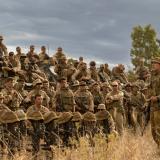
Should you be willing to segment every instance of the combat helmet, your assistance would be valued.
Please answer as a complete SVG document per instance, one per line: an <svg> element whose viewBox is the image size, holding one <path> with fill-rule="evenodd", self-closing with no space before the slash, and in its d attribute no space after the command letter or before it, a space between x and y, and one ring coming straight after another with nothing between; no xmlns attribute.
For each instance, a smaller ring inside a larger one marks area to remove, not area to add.
<svg viewBox="0 0 160 160"><path fill-rule="evenodd" d="M58 124L62 124L68 122L70 119L71 121L71 119L73 116L74 115L70 112L63 112L60 116L58 120L57 121Z"/></svg>
<svg viewBox="0 0 160 160"><path fill-rule="evenodd" d="M52 121L53 120L55 120L59 118L56 114L55 112L51 111L52 112L47 112L44 116L44 123L48 123Z"/></svg>
<svg viewBox="0 0 160 160"><path fill-rule="evenodd" d="M31 112L27 112L27 119L30 120L43 120L43 116L41 112L39 111L29 111Z"/></svg>
<svg viewBox="0 0 160 160"><path fill-rule="evenodd" d="M83 119L84 121L95 122L96 121L96 117L94 113L93 115L93 113L88 111L89 112L87 112L83 115Z"/></svg>
<svg viewBox="0 0 160 160"><path fill-rule="evenodd" d="M81 116L80 112L73 112L73 116L72 121L77 122L82 120L82 114Z"/></svg>
<svg viewBox="0 0 160 160"><path fill-rule="evenodd" d="M25 112L22 110L19 110L15 111L15 113L20 121L28 119L27 118Z"/></svg>
<svg viewBox="0 0 160 160"><path fill-rule="evenodd" d="M6 111L4 115L3 113L3 116L1 118L2 123L6 123L4 124L9 123L14 123L19 121L18 116L12 111Z"/></svg>
<svg viewBox="0 0 160 160"><path fill-rule="evenodd" d="M96 119L99 121L107 119L109 112L106 110L101 110L103 111L99 111L94 115L96 115Z"/></svg>

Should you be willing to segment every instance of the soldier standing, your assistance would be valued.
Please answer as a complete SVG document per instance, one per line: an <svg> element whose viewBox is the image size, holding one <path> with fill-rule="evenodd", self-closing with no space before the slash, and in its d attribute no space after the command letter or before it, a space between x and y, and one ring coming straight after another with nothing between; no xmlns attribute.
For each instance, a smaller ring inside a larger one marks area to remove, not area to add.
<svg viewBox="0 0 160 160"><path fill-rule="evenodd" d="M53 107L56 111L61 112L66 112L71 111L72 113L75 109L75 106L74 95L71 89L69 89L69 86L65 77L62 77L59 82L60 82L60 87L56 92L56 93L53 104L56 106Z"/></svg>
<svg viewBox="0 0 160 160"><path fill-rule="evenodd" d="M32 127L32 134L31 132L32 140L32 144L33 150L32 148L32 153L35 157L36 160L37 157L37 153L39 152L40 148L40 140L44 138L44 129L45 129L43 121L43 115L44 115L48 112L50 111L46 108L47 107L42 106L42 99L41 95L37 95L36 94L35 99L34 105L30 106L27 110L27 118L30 122Z"/></svg>
<svg viewBox="0 0 160 160"><path fill-rule="evenodd" d="M116 134L114 121L111 115L106 109L105 104L99 104L97 110L98 108L98 112L94 115L96 115L97 123L97 125L99 133L101 133L105 134L105 135L108 141L109 134L110 135L117 136L114 134Z"/></svg>
<svg viewBox="0 0 160 160"><path fill-rule="evenodd" d="M8 56L7 47L2 43L3 39L3 36L0 36L0 58L2 58L4 56Z"/></svg>
<svg viewBox="0 0 160 160"><path fill-rule="evenodd" d="M91 92L93 96L94 102L94 112L97 112L98 105L102 103L105 103L105 100L101 91L100 92L100 87L98 83L96 82L94 83L93 83L91 88Z"/></svg>
<svg viewBox="0 0 160 160"><path fill-rule="evenodd" d="M151 85L152 95L150 99L151 101L150 100L151 106L151 129L153 138L156 143L157 143L158 147L160 147L160 115L159 117L160 113L160 57L158 57L153 59L152 58L151 64L152 62L152 68Z"/></svg>
<svg viewBox="0 0 160 160"><path fill-rule="evenodd" d="M89 111L93 112L94 110L94 104L93 97L90 91L87 90L87 87L86 82L82 81L81 81L79 85L79 89L76 91L74 95L76 104L76 111L78 111L83 114L84 113L88 111Z"/></svg>
<svg viewBox="0 0 160 160"><path fill-rule="evenodd" d="M16 91L13 87L14 85L13 80L14 79L10 77L8 78L7 78L5 83L5 87L6 88L2 89L2 92L4 96L5 97L4 102L12 111L14 111L18 109L19 109L21 103L23 99L23 98L20 93Z"/></svg>
<svg viewBox="0 0 160 160"><path fill-rule="evenodd" d="M124 95L122 91L119 90L119 86L117 82L115 80L113 83L112 81L112 86L113 90L108 94L107 95L105 99L106 99L107 110L110 112L116 124L116 129L121 136L123 134L124 126L124 120L125 116L123 104L123 99Z"/></svg>

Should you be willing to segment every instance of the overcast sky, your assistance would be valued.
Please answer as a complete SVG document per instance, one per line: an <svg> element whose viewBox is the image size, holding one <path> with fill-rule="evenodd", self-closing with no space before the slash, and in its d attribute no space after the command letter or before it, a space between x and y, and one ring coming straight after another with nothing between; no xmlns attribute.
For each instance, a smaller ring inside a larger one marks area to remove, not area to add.
<svg viewBox="0 0 160 160"><path fill-rule="evenodd" d="M15 47L19 45L26 49L31 44L37 45L37 51L39 51L39 46L44 45L48 45L50 54L53 54L55 49L59 46L63 47L68 56L77 58L81 56L88 60L96 60L97 62L114 64L121 63L129 64L130 60L130 56L131 40L130 36L133 26L140 25L152 24L159 36L160 28L160 0L4 0L0 0L0 33L4 36L5 40L4 41L7 46L14 51Z"/></svg>

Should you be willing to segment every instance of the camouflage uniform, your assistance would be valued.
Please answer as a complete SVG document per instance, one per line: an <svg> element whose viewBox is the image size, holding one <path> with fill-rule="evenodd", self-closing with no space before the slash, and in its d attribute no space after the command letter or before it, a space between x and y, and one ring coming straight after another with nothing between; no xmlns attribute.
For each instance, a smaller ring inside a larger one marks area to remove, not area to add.
<svg viewBox="0 0 160 160"><path fill-rule="evenodd" d="M138 126L139 125L142 130L144 126L144 113L143 113L145 109L145 105L146 101L145 96L144 97L143 93L139 92L139 88L140 89L138 85L135 83L136 84L132 84L132 88L138 88L134 91L132 91L132 93L130 97L130 100L129 105L130 105L132 109L131 110L131 115L132 123L134 127L134 131L136 131Z"/></svg>
<svg viewBox="0 0 160 160"><path fill-rule="evenodd" d="M95 146L94 137L97 131L96 126L96 118L95 114L92 114L94 113L87 111L89 112L87 112L84 114L83 115L82 127L80 129L81 132L83 137L87 136L86 137L88 138L89 144L92 148L93 147Z"/></svg>
<svg viewBox="0 0 160 160"><path fill-rule="evenodd" d="M160 81L160 58L154 58L156 59L152 59L152 64L154 68L153 68L154 70L151 72L153 72L151 78L151 95L152 95L150 103L151 103L151 129L153 138L156 143L157 143L158 147L160 146L160 115L159 117L160 111ZM156 68L157 68L159 69L154 69L156 64ZM152 100L155 99L157 100Z"/></svg>
<svg viewBox="0 0 160 160"><path fill-rule="evenodd" d="M106 105L107 109L111 114L116 124L116 129L121 136L123 134L124 124L124 118L125 112L124 114L123 99L124 95L122 91L118 90L115 92L114 90L107 94L107 95L105 99L106 99ZM112 86L116 86L117 88L118 84L118 83L113 81Z"/></svg>
<svg viewBox="0 0 160 160"><path fill-rule="evenodd" d="M8 56L7 47L2 43L3 37L4 36L0 36L0 42L1 40L0 45L0 57L7 56Z"/></svg>
<svg viewBox="0 0 160 160"><path fill-rule="evenodd" d="M75 110L75 106L74 95L72 91L70 90L68 86L60 88L60 90L57 90L56 93L53 104L55 104L54 110L55 109L57 110L55 111L61 112L65 112L69 111L73 112Z"/></svg>
<svg viewBox="0 0 160 160"><path fill-rule="evenodd" d="M101 63L100 68L98 72L98 75L101 82L106 82L110 81L110 77L109 76L104 70L104 65L102 64Z"/></svg>
<svg viewBox="0 0 160 160"><path fill-rule="evenodd" d="M122 83L124 84L128 82L127 77L124 71L125 70L124 65L120 64L118 66L114 67L113 66L112 73L112 79L115 80L119 80L121 84Z"/></svg>
<svg viewBox="0 0 160 160"><path fill-rule="evenodd" d="M80 129L82 120L82 115L78 112L73 112L72 125L72 140L73 144L72 144L74 148L78 148L76 147L80 146L80 138L79 140L80 136L79 129ZM76 143L73 142L77 141L76 142Z"/></svg>
<svg viewBox="0 0 160 160"><path fill-rule="evenodd" d="M48 151L46 153L46 158L47 160L51 159L52 160L54 157L51 147L51 146L56 145L58 145L60 143L60 139L58 135L58 130L56 121L59 117L55 114L57 113L50 111L52 112L49 112L45 114L44 115L45 131L45 138L44 136L45 145L43 149Z"/></svg>
<svg viewBox="0 0 160 160"><path fill-rule="evenodd" d="M47 94L50 99L49 104L49 109L52 110L54 109L54 100L56 92L55 93L54 87L53 87L49 85L49 81L48 80L44 80L46 81L43 81L43 88L42 88L45 93ZM46 99L45 100L44 104L47 104L48 103Z"/></svg>
<svg viewBox="0 0 160 160"><path fill-rule="evenodd" d="M82 81L79 85L80 85L80 88L76 91L74 95L76 104L76 111L79 111L81 113L85 113L87 111L94 111L94 106L93 97L91 93L91 91L90 93L87 89L86 83Z"/></svg>
<svg viewBox="0 0 160 160"><path fill-rule="evenodd" d="M128 83L124 86L123 94L124 92L124 107L126 119L126 123L127 127L130 127L132 124L131 119L132 107L130 105L130 101L132 92L130 91L132 91L131 88L132 90L131 85L132 84Z"/></svg>
<svg viewBox="0 0 160 160"><path fill-rule="evenodd" d="M96 68L96 64L95 61L91 61L90 64L89 72L91 76L92 79L96 81L99 81L99 78L98 73Z"/></svg>
<svg viewBox="0 0 160 160"><path fill-rule="evenodd" d="M94 111L97 112L97 108L99 104L104 103L105 103L104 97L103 96L100 90L100 88L98 84L98 83L95 82L92 86L91 89L92 87L91 92L93 96L94 102Z"/></svg>
<svg viewBox="0 0 160 160"><path fill-rule="evenodd" d="M39 79L38 79L34 81L33 84L34 89L28 93L28 94L25 100L27 103L27 101L31 101L32 105L33 104L33 100L35 96L35 95L40 94L42 96L43 100L43 105L46 105L44 106L49 107L49 103L50 99L48 95L47 95L45 91L42 90L40 85L42 85L42 81Z"/></svg>
<svg viewBox="0 0 160 160"><path fill-rule="evenodd" d="M64 77L68 78L68 72L70 67L67 63L67 61L66 57L61 57L61 63L60 64L56 64L54 70L56 74L57 72L58 77Z"/></svg>
<svg viewBox="0 0 160 160"><path fill-rule="evenodd" d="M63 112L60 116L57 122L58 124L58 129L59 135L63 143L63 147L72 147L71 145L72 131L73 127L72 129L72 123L73 125L72 120L71 122L73 116L71 112Z"/></svg>
<svg viewBox="0 0 160 160"><path fill-rule="evenodd" d="M19 142L20 138L19 140L18 124L19 120L16 114L12 111L6 111L1 118L2 122L5 126L4 140L8 145L7 144L8 154L8 159L13 158L13 157L15 154L19 146L18 147Z"/></svg>
<svg viewBox="0 0 160 160"><path fill-rule="evenodd" d="M85 63L83 63L79 69L72 75L72 81L79 80L77 81L82 81L84 78L86 80L90 80L91 78L90 72L87 70L87 64Z"/></svg>
<svg viewBox="0 0 160 160"><path fill-rule="evenodd" d="M54 62L55 60L57 64L60 64L61 62L62 57L66 57L64 53L63 54L63 49L60 47L58 47L56 52L53 56Z"/></svg>
<svg viewBox="0 0 160 160"><path fill-rule="evenodd" d="M97 107L98 111L95 115L96 115L97 122L98 132L101 133L105 134L105 135L107 139L109 135L114 134L116 133L115 128L114 120L113 119L109 112L106 109L105 104L99 104L98 109Z"/></svg>
<svg viewBox="0 0 160 160"><path fill-rule="evenodd" d="M32 137L32 139L33 155L35 155L39 152L40 146L40 139L43 139L44 137L44 131L45 127L43 121L43 116L48 112L50 111L45 107L40 104L37 106L35 102L35 104L31 106L27 109L26 116L27 114L27 118L30 122L32 127L31 133L30 133ZM35 100L37 100L36 98Z"/></svg>
<svg viewBox="0 0 160 160"><path fill-rule="evenodd" d="M23 98L20 94L21 93L19 93L13 88L13 79L11 78L9 78L6 80L5 87L6 88L2 89L2 92L5 98L4 101L5 104L13 111L17 110L20 106L21 102L22 102ZM12 86L10 86L11 84Z"/></svg>

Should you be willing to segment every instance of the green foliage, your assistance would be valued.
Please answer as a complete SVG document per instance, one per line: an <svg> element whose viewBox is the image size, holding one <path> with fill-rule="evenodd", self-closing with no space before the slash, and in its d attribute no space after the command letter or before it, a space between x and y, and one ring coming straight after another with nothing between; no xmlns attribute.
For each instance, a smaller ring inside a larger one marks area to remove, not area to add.
<svg viewBox="0 0 160 160"><path fill-rule="evenodd" d="M147 65L149 60L153 57L160 56L160 49L158 44L156 40L156 32L152 27L151 25L147 25L143 27L142 26L138 26L134 27L132 32L131 34L132 42L132 46L130 54L131 56L132 63L135 67L140 64L139 60L140 58L144 58L145 65Z"/></svg>

